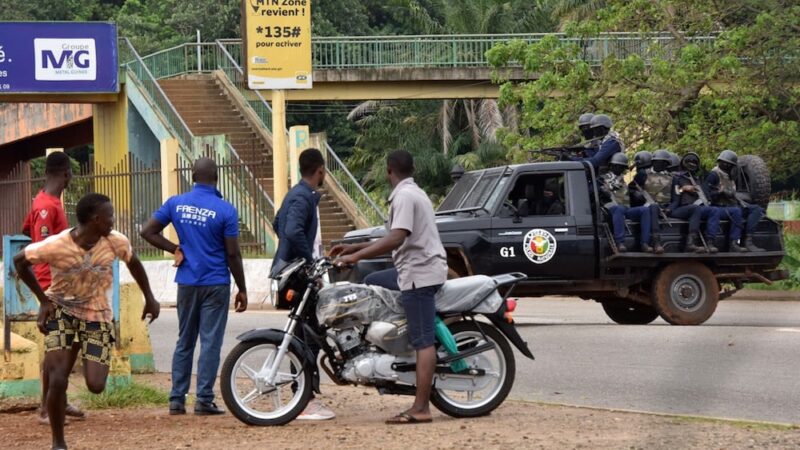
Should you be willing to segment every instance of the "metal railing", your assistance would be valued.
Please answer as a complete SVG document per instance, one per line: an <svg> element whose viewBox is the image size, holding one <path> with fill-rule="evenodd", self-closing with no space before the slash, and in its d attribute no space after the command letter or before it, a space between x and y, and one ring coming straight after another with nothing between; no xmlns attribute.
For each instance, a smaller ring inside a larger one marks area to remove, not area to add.
<svg viewBox="0 0 800 450"><path fill-rule="evenodd" d="M191 149L193 136L189 128L166 95L148 66L127 38L123 37L120 41L119 60L121 66L125 66L129 76L133 74L133 79L148 95L152 105L158 113L159 112L184 151Z"/></svg>
<svg viewBox="0 0 800 450"><path fill-rule="evenodd" d="M120 65L125 66L131 79L146 93L154 110L162 116L165 123L179 142L179 161L191 161L205 153L198 140L178 113L158 83L158 79L174 76L172 70L182 73L217 69L217 61L221 60L218 46L214 44L194 44L192 48L185 46L175 47L141 58L127 38L121 38ZM232 202L241 213L242 222L256 239L256 244L249 247L270 251L270 236L269 236L275 211L273 201L262 188L252 171L245 165L243 170L241 159L226 139L227 154L239 168L225 172L225 177L234 177L226 183ZM185 190L191 186L190 172L178 170L179 182Z"/></svg>
<svg viewBox="0 0 800 450"><path fill-rule="evenodd" d="M382 210L362 187L326 141L324 150L325 156L326 168L334 182L355 204L359 211L367 220L372 225L379 225L385 223L386 217Z"/></svg>
<svg viewBox="0 0 800 450"><path fill-rule="evenodd" d="M356 205L369 224L376 225L385 222L385 215L381 209L366 192L328 143L326 141L325 155L326 167L334 182ZM237 41L229 40L221 41L217 41L220 55L225 57L227 61L217 61L217 67L222 70L244 99L248 99L251 92L256 94L257 100L248 102L262 121L263 125L272 132L271 115L272 111L270 106L258 90L251 91L245 86L243 70L233 55L229 52L229 47L235 50ZM288 130L283 131L288 134Z"/></svg>
<svg viewBox="0 0 800 450"><path fill-rule="evenodd" d="M596 37L586 38L571 37L560 33L541 33L533 34L457 35L431 35L338 37L313 37L312 42L312 65L314 69L376 68L387 67L437 67L441 68L464 67L489 67L485 53L496 44L519 40L530 43L538 42L547 37L557 37L560 46L575 45L579 50L579 59L598 65L609 56L623 58L635 54L647 59L656 56L672 56L683 44L671 35L663 33L642 34L638 33L604 33ZM222 41L226 49L241 66L242 40L227 39ZM703 45L713 45L717 36L686 36L686 42Z"/></svg>

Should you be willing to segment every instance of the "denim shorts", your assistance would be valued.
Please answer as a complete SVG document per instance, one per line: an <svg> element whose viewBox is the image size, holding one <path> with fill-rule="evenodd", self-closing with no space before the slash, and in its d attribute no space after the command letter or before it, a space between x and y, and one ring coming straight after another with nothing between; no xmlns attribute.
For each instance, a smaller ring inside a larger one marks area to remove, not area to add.
<svg viewBox="0 0 800 450"><path fill-rule="evenodd" d="M419 350L429 347L435 344L435 333L434 328L436 312L435 305L435 295L442 285L431 286L402 291L401 298L407 318L408 334L410 343L414 349Z"/></svg>

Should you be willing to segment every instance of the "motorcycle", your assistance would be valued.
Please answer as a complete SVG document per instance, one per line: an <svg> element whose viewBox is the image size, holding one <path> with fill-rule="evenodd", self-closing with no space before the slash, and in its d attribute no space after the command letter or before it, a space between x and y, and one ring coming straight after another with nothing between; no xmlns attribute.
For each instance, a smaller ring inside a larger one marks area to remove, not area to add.
<svg viewBox="0 0 800 450"><path fill-rule="evenodd" d="M236 418L249 425L266 426L284 425L297 417L305 408L314 392L319 392L319 374L315 372L315 355L309 350L308 341L313 340L321 349L320 366L335 384L374 386L383 394L415 395L415 352L408 342L405 317L400 300L400 292L362 284L337 283L323 287L321 280L334 266L327 257L308 263L301 258L287 265L273 281L272 289L292 306L284 330L262 328L248 331L236 338L240 341L226 358L221 373L221 390L225 404ZM512 317L515 301L508 298L515 285L526 277L523 273L494 276L472 276L447 281L436 296L437 322L437 358L431 403L444 413L454 417L474 417L489 414L505 400L513 385L515 374L515 359L509 341L526 357L533 359L533 355L515 328ZM475 320L480 314L489 321Z"/></svg>

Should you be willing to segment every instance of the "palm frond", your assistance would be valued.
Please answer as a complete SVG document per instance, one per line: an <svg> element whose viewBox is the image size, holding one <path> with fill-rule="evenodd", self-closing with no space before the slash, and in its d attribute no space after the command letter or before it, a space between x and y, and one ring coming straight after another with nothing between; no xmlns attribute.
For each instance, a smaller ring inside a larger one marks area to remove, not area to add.
<svg viewBox="0 0 800 450"><path fill-rule="evenodd" d="M489 142L496 142L496 131L504 126L503 118L496 100L489 99L485 99L480 101L478 109L478 121L482 135Z"/></svg>
<svg viewBox="0 0 800 450"><path fill-rule="evenodd" d="M383 102L374 100L369 100L363 102L359 104L348 113L347 119L353 121L361 118L367 115L372 114L378 110L382 106Z"/></svg>

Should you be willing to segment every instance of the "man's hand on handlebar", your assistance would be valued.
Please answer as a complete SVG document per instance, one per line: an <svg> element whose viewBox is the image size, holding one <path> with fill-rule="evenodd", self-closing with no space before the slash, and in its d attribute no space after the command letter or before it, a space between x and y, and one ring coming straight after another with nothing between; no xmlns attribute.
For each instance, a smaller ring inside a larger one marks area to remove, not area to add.
<svg viewBox="0 0 800 450"><path fill-rule="evenodd" d="M355 265L359 259L354 255L350 254L346 254L340 256L334 260L334 265L337 267L346 267Z"/></svg>
<svg viewBox="0 0 800 450"><path fill-rule="evenodd" d="M352 254L355 250L352 245L344 244L338 244L330 249L329 255L332 259L340 255L345 255Z"/></svg>

